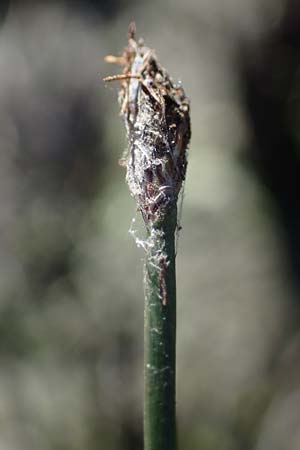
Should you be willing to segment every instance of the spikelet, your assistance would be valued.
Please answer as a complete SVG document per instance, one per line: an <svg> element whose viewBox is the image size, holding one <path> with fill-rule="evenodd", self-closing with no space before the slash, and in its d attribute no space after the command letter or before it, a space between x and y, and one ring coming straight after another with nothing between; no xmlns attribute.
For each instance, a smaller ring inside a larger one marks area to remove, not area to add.
<svg viewBox="0 0 300 450"><path fill-rule="evenodd" d="M106 61L123 65L123 70L121 74L105 78L105 81L119 80L121 84L119 95L119 100L122 116L126 127L128 142L128 152L120 163L128 168L126 178L131 193L136 200L138 208L141 212L147 227L154 225L164 219L169 210L176 205L178 195L185 177L187 165L187 149L190 138L190 109L189 102L181 85L173 82L166 71L158 62L153 50L145 46L143 40L135 41L135 24L130 24L128 34L128 44L121 57L107 56Z"/></svg>

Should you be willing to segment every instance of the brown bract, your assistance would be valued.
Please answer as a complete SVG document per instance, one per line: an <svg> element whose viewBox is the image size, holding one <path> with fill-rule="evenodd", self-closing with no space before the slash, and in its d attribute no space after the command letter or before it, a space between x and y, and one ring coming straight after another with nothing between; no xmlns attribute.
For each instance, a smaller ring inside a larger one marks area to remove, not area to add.
<svg viewBox="0 0 300 450"><path fill-rule="evenodd" d="M142 39L135 41L135 26L130 24L128 34L128 44L121 57L116 57L109 55L105 60L124 66L121 74L105 78L105 81L119 80L121 84L119 99L121 114L125 123L129 145L127 154L121 163L127 167L127 182L147 225L161 221L171 208L175 206L182 183L185 178L187 163L187 149L190 138L190 111L189 102L181 85L173 82L166 71L158 62L153 50L145 46Z"/></svg>

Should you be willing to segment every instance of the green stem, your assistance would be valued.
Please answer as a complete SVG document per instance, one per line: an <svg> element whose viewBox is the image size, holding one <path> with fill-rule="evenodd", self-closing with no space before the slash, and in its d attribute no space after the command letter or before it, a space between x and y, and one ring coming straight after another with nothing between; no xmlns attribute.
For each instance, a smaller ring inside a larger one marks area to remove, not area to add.
<svg viewBox="0 0 300 450"><path fill-rule="evenodd" d="M144 450L176 450L175 387L175 373L176 331L176 295L175 260L175 234L177 219L176 205L159 224L153 226L153 230L149 230L149 248L146 259L145 289L144 336Z"/></svg>

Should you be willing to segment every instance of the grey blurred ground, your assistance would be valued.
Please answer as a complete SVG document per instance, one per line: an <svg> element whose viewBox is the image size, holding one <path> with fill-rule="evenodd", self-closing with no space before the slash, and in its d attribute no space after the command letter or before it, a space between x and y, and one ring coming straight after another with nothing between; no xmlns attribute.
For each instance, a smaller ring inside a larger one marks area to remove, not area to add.
<svg viewBox="0 0 300 450"><path fill-rule="evenodd" d="M253 140L253 132L244 101L237 61L237 46L242 42L253 59L258 58L260 42L281 24L285 2L272 0L178 1L116 2L111 4L75 2L11 2L0 31L0 353L0 450L141 449L143 325L142 251L137 249L128 231L136 211L124 181L124 171L116 164L126 144L116 99L117 86L103 84L100 79L114 70L103 62L104 54L120 52L125 43L127 26L132 17L149 46L155 48L162 63L176 79L181 79L192 102L192 136L178 256L178 421L180 448L185 450L300 449L298 292L289 263L289 256L274 200L246 159L246 150Z"/></svg>

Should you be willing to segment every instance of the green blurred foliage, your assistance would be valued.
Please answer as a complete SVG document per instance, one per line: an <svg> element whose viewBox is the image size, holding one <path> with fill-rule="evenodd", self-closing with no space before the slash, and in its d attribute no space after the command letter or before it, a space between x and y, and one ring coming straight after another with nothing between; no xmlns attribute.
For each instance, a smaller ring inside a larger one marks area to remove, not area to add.
<svg viewBox="0 0 300 450"><path fill-rule="evenodd" d="M117 164L126 144L123 126L118 116L117 86L101 84L101 78L114 70L103 63L104 54L120 52L125 43L127 23L134 17L141 33L174 77L182 79L192 102L192 137L178 254L178 360L177 405L180 448L188 450L291 449L299 448L299 290L298 277L300 247L299 168L299 25L296 19L297 3L271 0L232 1L142 2L114 2L109 7L107 2L61 2L13 1L3 4L0 38L0 364L0 447L4 450L142 449L143 254L127 231L133 226L140 237L144 232L124 181L125 173Z"/></svg>

